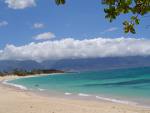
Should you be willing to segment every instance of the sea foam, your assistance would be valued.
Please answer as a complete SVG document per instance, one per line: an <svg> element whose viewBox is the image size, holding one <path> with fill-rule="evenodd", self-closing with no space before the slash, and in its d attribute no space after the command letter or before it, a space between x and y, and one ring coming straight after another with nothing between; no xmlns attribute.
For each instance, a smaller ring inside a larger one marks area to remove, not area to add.
<svg viewBox="0 0 150 113"><path fill-rule="evenodd" d="M138 104L134 102L131 102L123 100L116 99L103 97L97 96L96 97L96 98L101 100L113 102L117 103L128 104Z"/></svg>
<svg viewBox="0 0 150 113"><path fill-rule="evenodd" d="M39 91L45 91L47 89L38 88Z"/></svg>
<svg viewBox="0 0 150 113"><path fill-rule="evenodd" d="M71 95L73 93L65 92L67 93L63 93L66 95Z"/></svg>
<svg viewBox="0 0 150 113"><path fill-rule="evenodd" d="M7 82L9 81L7 80L6 80L2 82L3 84L11 86L16 87L22 90L29 90L24 86L20 85Z"/></svg>
<svg viewBox="0 0 150 113"><path fill-rule="evenodd" d="M79 93L78 96L82 96L86 97L91 96L91 95L83 93Z"/></svg>

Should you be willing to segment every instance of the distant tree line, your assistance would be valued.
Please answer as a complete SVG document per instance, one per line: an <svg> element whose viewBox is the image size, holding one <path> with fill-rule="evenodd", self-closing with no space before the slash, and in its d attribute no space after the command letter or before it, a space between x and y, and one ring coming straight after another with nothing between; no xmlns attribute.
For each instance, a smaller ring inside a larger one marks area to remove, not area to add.
<svg viewBox="0 0 150 113"><path fill-rule="evenodd" d="M15 69L12 71L2 71L0 72L0 76L14 75L21 76L35 75L41 74L45 74L58 73L64 73L64 71L53 69L48 69L42 70L42 69L28 70Z"/></svg>

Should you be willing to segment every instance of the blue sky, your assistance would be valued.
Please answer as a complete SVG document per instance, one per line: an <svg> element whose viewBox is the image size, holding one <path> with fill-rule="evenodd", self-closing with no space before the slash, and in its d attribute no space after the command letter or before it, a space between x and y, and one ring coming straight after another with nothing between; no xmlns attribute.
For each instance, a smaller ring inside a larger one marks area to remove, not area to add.
<svg viewBox="0 0 150 113"><path fill-rule="evenodd" d="M139 26L136 27L137 33L133 35L134 34L124 34L123 29L122 22L127 19L129 19L130 15L123 15L119 16L116 20L111 23L105 18L104 7L99 0L81 0L67 0L66 4L62 6L57 6L53 0L14 0L0 0L0 59L28 59L37 60L42 59L53 58L53 56L58 56L58 58L66 58L82 56L83 57L93 57L116 56L150 55L150 46L149 36L150 28L146 28L147 25L150 25L149 21L149 17L145 17L141 18L141 22ZM89 48L91 43L91 52L87 51L87 48ZM57 53L66 53L68 54L62 55ZM63 43L63 46L59 47L57 46ZM19 52L23 56L17 56ZM46 47L49 52L48 54L45 49ZM81 47L84 51L79 51ZM33 54L33 50L38 50ZM118 40L121 43L118 46ZM97 51L93 50L98 47ZM40 56L42 52L44 56ZM73 53L73 57L69 55ZM54 52L57 54L52 55ZM125 38L119 38L123 36ZM133 39L127 39L131 37ZM68 48L73 49L69 50ZM142 40L144 37L144 41ZM105 49L106 53L104 51Z"/></svg>
<svg viewBox="0 0 150 113"><path fill-rule="evenodd" d="M51 32L55 34L57 39L71 37L77 39L90 38L101 37L105 38L107 37L112 38L116 38L124 36L127 37L145 38L149 38L149 35L150 29L146 29L145 27L149 22L149 18L143 18L141 23L142 24L137 27L137 32L139 32L135 35L128 34L124 34L122 28L122 21L128 16L122 16L120 17L112 23L110 23L105 19L105 15L103 11L104 6L101 5L100 0L89 0L85 2L84 0L67 0L67 4L63 6L56 6L56 5L53 0L35 0L36 4L36 6L31 7L27 7L23 9L18 9L18 10L10 8L8 8L8 4L5 3L4 0L0 0L0 21L7 21L9 25L1 27L0 28L0 48L3 48L7 44L22 45L34 41L33 36L40 34L44 32ZM33 29L33 24L36 23L43 23L45 28L41 29ZM113 30L115 31L110 32L106 32L107 30L112 28L117 28Z"/></svg>

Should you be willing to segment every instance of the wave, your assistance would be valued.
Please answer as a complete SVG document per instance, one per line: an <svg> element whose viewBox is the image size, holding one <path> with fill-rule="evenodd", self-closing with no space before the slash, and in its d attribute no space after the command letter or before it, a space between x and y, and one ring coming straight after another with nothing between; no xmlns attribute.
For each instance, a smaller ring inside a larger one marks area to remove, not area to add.
<svg viewBox="0 0 150 113"><path fill-rule="evenodd" d="M137 103L129 101L121 100L117 99L109 98L104 97L96 96L96 98L101 100L113 102L117 103L126 104L132 104L137 105Z"/></svg>
<svg viewBox="0 0 150 113"><path fill-rule="evenodd" d="M47 89L38 88L39 91L45 91Z"/></svg>
<svg viewBox="0 0 150 113"><path fill-rule="evenodd" d="M82 96L86 97L91 96L91 95L83 93L79 93L78 96Z"/></svg>
<svg viewBox="0 0 150 113"><path fill-rule="evenodd" d="M66 93L63 94L67 95L72 95L72 93L66 92Z"/></svg>
<svg viewBox="0 0 150 113"><path fill-rule="evenodd" d="M108 101L116 103L127 104L137 105L138 103L124 100L121 100L113 98L109 98L98 96L88 94L82 93L78 93L78 96L89 97L89 96L94 97L97 99L104 100L104 101Z"/></svg>
<svg viewBox="0 0 150 113"><path fill-rule="evenodd" d="M16 84L10 83L9 84L8 80L6 80L2 82L3 84L11 86L16 87L22 90L28 90L28 88L24 86Z"/></svg>

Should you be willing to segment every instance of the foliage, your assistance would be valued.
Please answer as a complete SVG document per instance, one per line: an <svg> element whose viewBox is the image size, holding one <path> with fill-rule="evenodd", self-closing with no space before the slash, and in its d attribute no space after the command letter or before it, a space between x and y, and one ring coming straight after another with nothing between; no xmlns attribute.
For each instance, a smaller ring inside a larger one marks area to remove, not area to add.
<svg viewBox="0 0 150 113"><path fill-rule="evenodd" d="M58 5L65 4L65 0L55 0L56 4Z"/></svg>
<svg viewBox="0 0 150 113"><path fill-rule="evenodd" d="M131 13L132 15L130 19L131 20L126 20L123 22L124 30L125 33L129 33L130 32L134 34L136 33L135 30L135 25L138 25L140 22L139 16L143 16L149 13L150 11L150 0L101 0L101 3L107 7L104 10L104 11L106 14L105 18L109 19L110 23L111 22L117 18L120 14L127 14ZM59 5L65 4L65 0L55 0L56 4Z"/></svg>
<svg viewBox="0 0 150 113"><path fill-rule="evenodd" d="M130 13L134 16L131 16L130 21L125 20L123 23L124 27L124 29L125 33L126 33L130 32L134 34L135 32L136 34L134 27L134 26L139 24L140 22L139 16L143 16L150 12L150 0L102 0L102 4L106 5L106 9L105 7L104 11L106 14L105 18L106 17L111 22L118 16L121 14L125 14Z"/></svg>

